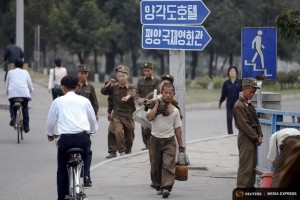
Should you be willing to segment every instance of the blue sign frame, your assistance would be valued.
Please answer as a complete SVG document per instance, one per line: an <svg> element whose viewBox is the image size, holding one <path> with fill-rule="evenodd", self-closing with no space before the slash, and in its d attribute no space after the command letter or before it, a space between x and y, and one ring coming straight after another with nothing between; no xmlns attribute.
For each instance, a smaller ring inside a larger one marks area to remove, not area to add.
<svg viewBox="0 0 300 200"><path fill-rule="evenodd" d="M205 47L210 41L211 37L203 26L179 26L157 25L143 25L142 32L142 48L147 49L164 49L168 50L172 49L179 50L191 50L202 51Z"/></svg>
<svg viewBox="0 0 300 200"><path fill-rule="evenodd" d="M159 0L161 1L153 0L149 0L145 1L141 1L140 6L140 19L142 24L168 24L172 25L176 24L195 25L201 25L210 13L210 10L206 6L201 0L188 0L184 1L180 0Z"/></svg>
<svg viewBox="0 0 300 200"><path fill-rule="evenodd" d="M277 32L276 28L272 27L246 27L241 29L241 43L242 71L242 78L248 77L257 78L260 76L264 76L266 80L275 80L277 71L276 72L277 66Z"/></svg>

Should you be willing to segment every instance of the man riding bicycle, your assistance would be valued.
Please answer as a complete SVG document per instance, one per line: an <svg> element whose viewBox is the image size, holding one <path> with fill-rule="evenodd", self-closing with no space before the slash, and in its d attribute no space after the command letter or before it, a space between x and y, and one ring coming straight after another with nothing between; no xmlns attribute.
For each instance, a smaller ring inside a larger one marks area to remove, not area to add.
<svg viewBox="0 0 300 200"><path fill-rule="evenodd" d="M22 104L23 120L23 126L25 133L28 133L30 129L29 128L29 120L28 103L31 99L31 94L33 91L33 86L30 75L27 71L23 69L23 61L20 59L15 59L14 63L15 67L15 69L9 70L7 75L6 82L6 93L7 93L10 104L9 108L10 112L10 115L11 119L9 125L14 127L15 121L16 110L13 105L16 99L17 98L21 98L24 100L20 103Z"/></svg>
<svg viewBox="0 0 300 200"><path fill-rule="evenodd" d="M83 157L84 162L87 163L87 153L90 152L91 141L88 133L94 133L98 130L98 125L93 107L88 99L75 93L78 83L78 78L72 75L68 75L62 78L61 83L62 89L64 96L57 98L52 102L48 115L46 123L46 131L49 141L51 141L55 138L54 129L57 122L58 124L58 134L60 138L57 143L58 148L57 157L58 166L57 171L57 184L58 200L63 200L69 194L68 187L68 178L67 163L68 159L67 154L67 150L71 148L80 148L84 150ZM84 167L84 174L88 170L85 164Z"/></svg>

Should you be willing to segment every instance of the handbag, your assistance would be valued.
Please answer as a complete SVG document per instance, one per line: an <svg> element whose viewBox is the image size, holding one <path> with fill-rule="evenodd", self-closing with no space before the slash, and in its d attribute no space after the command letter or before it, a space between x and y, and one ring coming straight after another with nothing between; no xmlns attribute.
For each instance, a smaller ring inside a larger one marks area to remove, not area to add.
<svg viewBox="0 0 300 200"><path fill-rule="evenodd" d="M182 181L186 181L188 178L188 166L190 163L187 154L184 152L179 152L178 155L175 170L175 180Z"/></svg>
<svg viewBox="0 0 300 200"><path fill-rule="evenodd" d="M62 90L61 89L61 85L57 84L54 84L54 89L53 87L54 92L60 96L64 95L63 94ZM55 82L55 66L53 69L53 79Z"/></svg>

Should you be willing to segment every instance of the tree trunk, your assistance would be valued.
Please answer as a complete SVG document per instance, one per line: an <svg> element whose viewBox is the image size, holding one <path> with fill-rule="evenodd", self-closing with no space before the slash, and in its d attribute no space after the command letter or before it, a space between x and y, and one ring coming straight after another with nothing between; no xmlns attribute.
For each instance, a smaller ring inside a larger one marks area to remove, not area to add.
<svg viewBox="0 0 300 200"><path fill-rule="evenodd" d="M208 75L211 79L212 77L213 66L214 56L214 51L211 51L210 54L209 63L209 67L208 65L209 69L209 73Z"/></svg>
<svg viewBox="0 0 300 200"><path fill-rule="evenodd" d="M133 47L131 51L132 68L133 71L132 74L133 77L137 77L138 76L137 63L137 59L138 57L137 52Z"/></svg>
<svg viewBox="0 0 300 200"><path fill-rule="evenodd" d="M228 59L228 56L226 56L220 69L220 74L223 74L223 70Z"/></svg>
<svg viewBox="0 0 300 200"><path fill-rule="evenodd" d="M233 54L231 53L229 53L229 65L232 66L233 64Z"/></svg>
<svg viewBox="0 0 300 200"><path fill-rule="evenodd" d="M84 63L84 57L83 59L82 55L80 51L79 53L77 53L80 64Z"/></svg>
<svg viewBox="0 0 300 200"><path fill-rule="evenodd" d="M97 75L98 73L98 68L97 55L97 50L95 50L94 53L94 67L95 69L94 71Z"/></svg>
<svg viewBox="0 0 300 200"><path fill-rule="evenodd" d="M161 73L161 75L165 73L164 59L164 54L162 53L160 53L160 57L159 55L160 59Z"/></svg>
<svg viewBox="0 0 300 200"><path fill-rule="evenodd" d="M191 73L191 79L194 80L196 76L196 69L198 62L198 52L196 51L192 51L192 60L191 64L192 68Z"/></svg>

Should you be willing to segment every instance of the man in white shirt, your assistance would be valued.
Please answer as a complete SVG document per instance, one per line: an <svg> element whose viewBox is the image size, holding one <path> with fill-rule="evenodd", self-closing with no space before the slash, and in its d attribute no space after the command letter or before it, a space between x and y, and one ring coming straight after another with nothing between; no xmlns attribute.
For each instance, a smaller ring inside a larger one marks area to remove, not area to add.
<svg viewBox="0 0 300 200"><path fill-rule="evenodd" d="M267 159L273 164L274 168L272 187L277 188L279 183L280 174L284 168L284 164L287 159L291 156L291 150L293 147L295 143L300 141L300 131L294 128L284 128L272 134L269 144L269 153L268 151Z"/></svg>
<svg viewBox="0 0 300 200"><path fill-rule="evenodd" d="M65 95L57 98L52 102L48 115L46 123L46 131L49 141L53 140L55 136L54 132L55 124L58 123L58 134L60 137L57 144L58 148L57 158L58 162L57 177L57 184L58 200L65 199L65 196L68 195L68 183L67 160L66 153L68 149L76 147L78 148L82 148L84 152L83 157L84 163L86 163L87 154L90 150L91 142L88 133L95 133L99 129L93 108L89 100L82 96L75 94L75 91L78 84L78 77L71 75L66 75L61 81L62 90ZM84 172L86 173L87 169L85 164Z"/></svg>
<svg viewBox="0 0 300 200"><path fill-rule="evenodd" d="M10 112L10 115L11 119L9 125L14 127L15 121L16 109L14 109L13 105L16 99L17 98L21 98L24 100L20 103L22 104L23 120L23 126L25 133L29 132L29 120L28 103L31 99L31 94L33 91L33 85L29 74L26 70L22 69L23 67L23 61L20 59L15 59L14 63L16 68L12 70L9 70L7 75L6 82L6 93L7 93L10 104L9 108Z"/></svg>

